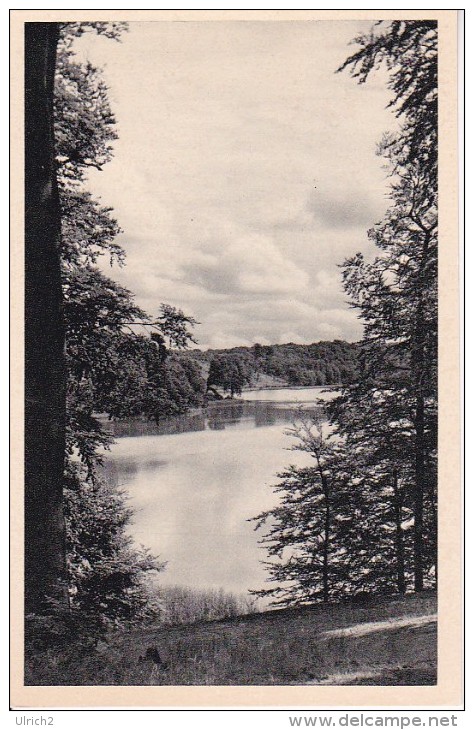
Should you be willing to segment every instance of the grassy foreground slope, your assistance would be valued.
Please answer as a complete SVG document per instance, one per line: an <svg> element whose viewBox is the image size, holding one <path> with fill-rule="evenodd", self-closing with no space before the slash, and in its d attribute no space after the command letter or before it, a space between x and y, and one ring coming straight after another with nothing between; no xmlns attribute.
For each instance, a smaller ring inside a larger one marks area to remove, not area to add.
<svg viewBox="0 0 474 730"><path fill-rule="evenodd" d="M346 603L275 611L189 626L149 628L118 635L99 645L96 653L46 667L43 661L39 675L27 677L27 684L110 685L283 685L288 684L415 685L436 684L436 594L428 593L400 598L373 598L361 605ZM144 657L158 652L162 663Z"/></svg>

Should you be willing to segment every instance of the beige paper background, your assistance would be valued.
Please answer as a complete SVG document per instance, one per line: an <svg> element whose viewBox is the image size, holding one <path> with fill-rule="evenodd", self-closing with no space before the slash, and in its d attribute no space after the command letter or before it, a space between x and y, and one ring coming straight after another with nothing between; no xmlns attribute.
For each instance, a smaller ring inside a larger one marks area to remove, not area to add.
<svg viewBox="0 0 474 730"><path fill-rule="evenodd" d="M11 181L12 227L11 260L12 304L11 385L12 391L11 550L11 704L14 709L53 708L275 707L336 707L460 708L462 704L463 653L462 636L462 534L460 394L458 204L457 77L457 11L453 10L280 10L139 10L13 10L11 14ZM157 21L161 22L243 20L259 21L397 19L437 19L439 26L439 106L440 214L439 281L439 385L440 407L439 430L439 503L438 685L422 687L330 687L326 686L156 687L25 687L23 681L23 256L23 23L30 21Z"/></svg>

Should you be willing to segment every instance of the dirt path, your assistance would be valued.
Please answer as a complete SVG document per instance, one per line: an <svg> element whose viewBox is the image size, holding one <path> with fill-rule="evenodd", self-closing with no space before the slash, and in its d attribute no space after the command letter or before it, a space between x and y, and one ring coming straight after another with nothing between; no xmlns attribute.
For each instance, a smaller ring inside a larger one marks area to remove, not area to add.
<svg viewBox="0 0 474 730"><path fill-rule="evenodd" d="M418 667L407 667L395 668L390 665L380 665L370 670L335 673L323 679L311 681L305 684L322 686L361 685L388 686L406 686L408 685L423 686L436 684L436 666L430 666L422 665Z"/></svg>
<svg viewBox="0 0 474 730"><path fill-rule="evenodd" d="M411 616L363 623L324 632L320 637L322 641L341 638L346 639L344 652L347 656L344 668L329 670L328 676L323 676L306 683L313 685L375 685L379 686L412 685L427 685L436 683L436 664L435 653L425 648L414 656L403 646L407 639L402 639L405 629L417 631L416 636L421 639L426 634L430 637L437 621L437 614L424 614L420 616ZM400 655L396 662L385 663L379 653L378 660L373 661L372 667L366 652L383 645L386 640L399 647ZM387 632L389 636L380 638L381 644L376 642L376 635L372 641L371 636ZM351 640L367 636L369 644L363 641L361 646L357 641L353 645ZM433 639L429 639L427 646L431 645Z"/></svg>
<svg viewBox="0 0 474 730"><path fill-rule="evenodd" d="M437 619L437 614L428 614L420 616L414 616L388 620L364 623L324 632L320 637L325 639L342 637L347 636L355 637L364 636L376 632L409 627L417 628L432 623L436 623Z"/></svg>

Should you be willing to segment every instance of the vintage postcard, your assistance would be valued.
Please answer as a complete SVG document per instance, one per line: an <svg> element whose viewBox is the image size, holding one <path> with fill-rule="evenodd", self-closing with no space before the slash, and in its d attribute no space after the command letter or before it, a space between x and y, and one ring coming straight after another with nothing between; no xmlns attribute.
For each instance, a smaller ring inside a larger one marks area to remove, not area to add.
<svg viewBox="0 0 474 730"><path fill-rule="evenodd" d="M230 11L16 10L11 12L12 95L13 319L18 336L13 344L12 623L12 704L13 708L308 707L461 708L463 699L459 346L457 10Z"/></svg>

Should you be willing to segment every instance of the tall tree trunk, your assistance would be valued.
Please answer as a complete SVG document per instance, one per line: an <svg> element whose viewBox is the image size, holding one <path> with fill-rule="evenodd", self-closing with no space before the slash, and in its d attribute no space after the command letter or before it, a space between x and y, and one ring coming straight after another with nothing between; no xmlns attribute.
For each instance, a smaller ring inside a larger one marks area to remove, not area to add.
<svg viewBox="0 0 474 730"><path fill-rule="evenodd" d="M414 449L414 473L415 479L413 504L414 516L414 587L417 592L422 591L424 587L424 547L423 543L425 482L426 478L426 471L425 457L426 453L425 412L426 347L427 327L425 311L426 269L431 233L425 232L424 236L419 270L417 276L415 291L416 301L415 324L413 336L412 367L414 378L415 407L414 426L415 430Z"/></svg>
<svg viewBox="0 0 474 730"><path fill-rule="evenodd" d="M426 482L426 491L428 495L429 504L431 511L431 517L432 527L434 532L433 537L433 543L431 547L434 564L434 573L435 583L437 583L438 573L437 566L438 560L437 561L438 529L437 506L435 493L436 487L432 475L430 475Z"/></svg>
<svg viewBox="0 0 474 730"><path fill-rule="evenodd" d="M424 512L425 450L425 430L424 407L424 399L421 394L417 396L415 418L415 483L414 506L414 585L415 591L422 591L424 586L424 580L423 559L424 555L423 542Z"/></svg>
<svg viewBox="0 0 474 730"><path fill-rule="evenodd" d="M67 595L65 579L65 534L62 493L65 443L65 342L60 271L60 213L55 168L53 118L53 101L56 52L59 30L57 23L25 23L25 399L25 613L44 611L47 597L52 597L67 606Z"/></svg>
<svg viewBox="0 0 474 730"><path fill-rule="evenodd" d="M323 602L329 602L329 558L330 536L330 528L331 514L329 490L329 484L322 468L320 460L318 455L317 462L325 501L324 514L324 527L323 550Z"/></svg>
<svg viewBox="0 0 474 730"><path fill-rule="evenodd" d="M324 535L323 558L323 598L324 602L329 602L329 543L330 537L329 533L330 525L330 510L329 499L327 495L325 495L325 522Z"/></svg>
<svg viewBox="0 0 474 730"><path fill-rule="evenodd" d="M393 476L394 504L396 531L395 535L396 545L397 577L397 588L399 593L404 594L406 591L405 566L404 539L402 525L402 505L403 501L401 495L398 482L398 474L396 469Z"/></svg>

